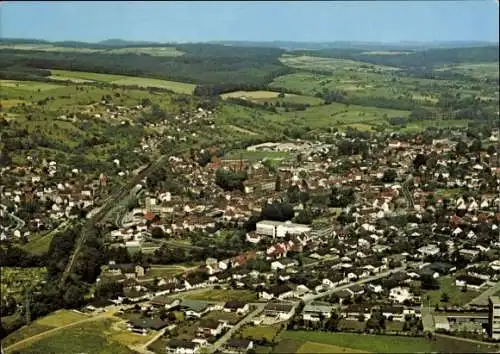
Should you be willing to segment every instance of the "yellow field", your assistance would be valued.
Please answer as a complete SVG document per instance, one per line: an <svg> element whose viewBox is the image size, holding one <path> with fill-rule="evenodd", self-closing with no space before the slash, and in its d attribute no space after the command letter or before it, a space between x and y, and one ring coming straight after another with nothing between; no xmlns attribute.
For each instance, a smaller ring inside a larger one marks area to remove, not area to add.
<svg viewBox="0 0 500 354"><path fill-rule="evenodd" d="M61 310L42 318L37 321L39 324L47 326L60 327L79 321L88 317L86 315L72 311L68 310Z"/></svg>
<svg viewBox="0 0 500 354"><path fill-rule="evenodd" d="M237 91L233 92L227 93L221 95L222 99L233 98L238 98L259 99L266 99L277 98L279 94L278 92L268 91Z"/></svg>
<svg viewBox="0 0 500 354"><path fill-rule="evenodd" d="M336 346L332 345L324 344L313 342L307 342L301 346L297 351L297 353L354 353L368 353L370 352L349 348Z"/></svg>
<svg viewBox="0 0 500 354"><path fill-rule="evenodd" d="M7 109L15 106L24 102L25 102L24 100L14 99L7 99L5 100L0 100L0 106L1 104L2 108Z"/></svg>
<svg viewBox="0 0 500 354"><path fill-rule="evenodd" d="M36 90L45 91L55 89L61 87L60 85L43 82L31 81L27 81L5 80L0 80L0 87L4 87L13 88L30 91Z"/></svg>

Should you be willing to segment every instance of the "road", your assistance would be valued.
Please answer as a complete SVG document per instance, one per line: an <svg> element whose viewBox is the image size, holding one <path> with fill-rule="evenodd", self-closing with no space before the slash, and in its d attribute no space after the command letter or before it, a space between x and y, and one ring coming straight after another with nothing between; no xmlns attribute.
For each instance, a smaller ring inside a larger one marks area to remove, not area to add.
<svg viewBox="0 0 500 354"><path fill-rule="evenodd" d="M325 292L313 295L308 295L304 296L304 302L308 303L320 298L330 295L335 292L346 289L356 284L360 285L369 282L382 278L386 277L391 274L404 270L405 266L395 268L364 279L361 279L355 282L352 282L348 284L332 288Z"/></svg>
<svg viewBox="0 0 500 354"><path fill-rule="evenodd" d="M413 210L414 208L414 202L412 197L408 189L408 184L412 181L413 177L414 176L410 174L405 181L405 182L402 183L402 191L405 198L407 202L407 208Z"/></svg>
<svg viewBox="0 0 500 354"><path fill-rule="evenodd" d="M17 226L14 229L14 231L19 229L23 228L25 224L24 220L21 219L15 215L11 213L7 212L6 213L9 217L17 222ZM1 204L0 203L0 207L4 208L6 209L7 207Z"/></svg>
<svg viewBox="0 0 500 354"><path fill-rule="evenodd" d="M257 307L257 308L237 324L230 328L228 332L227 332L211 346L208 349L210 353L214 353L226 343L233 335L236 332L245 324L250 322L256 316L261 313L266 305L265 303L252 303L252 305Z"/></svg>

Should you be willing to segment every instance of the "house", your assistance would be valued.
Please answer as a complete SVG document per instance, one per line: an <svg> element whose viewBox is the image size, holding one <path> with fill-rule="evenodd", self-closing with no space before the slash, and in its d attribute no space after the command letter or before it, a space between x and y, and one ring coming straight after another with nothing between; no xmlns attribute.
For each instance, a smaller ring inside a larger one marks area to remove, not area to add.
<svg viewBox="0 0 500 354"><path fill-rule="evenodd" d="M231 339L226 342L226 343L224 347L224 353L235 354L245 353L249 350L254 348L254 344L253 341L245 339Z"/></svg>
<svg viewBox="0 0 500 354"><path fill-rule="evenodd" d="M165 295L159 295L154 298L150 301L151 305L155 307L162 307L168 310L172 309L180 305L180 300L169 297Z"/></svg>
<svg viewBox="0 0 500 354"><path fill-rule="evenodd" d="M207 337L215 337L221 334L225 326L225 324L223 321L219 321L214 319L202 319L199 324L198 331L198 335L199 335Z"/></svg>
<svg viewBox="0 0 500 354"><path fill-rule="evenodd" d="M201 345L198 343L192 341L186 340L172 339L167 343L166 348L166 352L170 354L196 354L200 352Z"/></svg>
<svg viewBox="0 0 500 354"><path fill-rule="evenodd" d="M438 246L433 244L431 244L419 248L418 251L421 255L423 257L437 255L440 251Z"/></svg>
<svg viewBox="0 0 500 354"><path fill-rule="evenodd" d="M167 326L168 323L160 319L144 318L133 320L128 323L128 327L129 331L140 334L145 335L151 330L160 330Z"/></svg>
<svg viewBox="0 0 500 354"><path fill-rule="evenodd" d="M381 309L382 315L388 320L400 321L404 322L405 321L404 308L403 306L383 306Z"/></svg>
<svg viewBox="0 0 500 354"><path fill-rule="evenodd" d="M280 321L285 321L289 319L293 316L295 312L295 308L293 304L290 303L273 301L267 304L264 309L264 314L268 317L272 317Z"/></svg>
<svg viewBox="0 0 500 354"><path fill-rule="evenodd" d="M397 286L399 287L392 288L390 291L389 295L389 299L398 303L402 303L406 300L411 300L413 297L408 287L403 287Z"/></svg>
<svg viewBox="0 0 500 354"><path fill-rule="evenodd" d="M209 312L213 309L213 305L210 303L202 301L194 300L185 300L183 299L179 307L183 310L184 314L188 317L195 317L200 318L205 314Z"/></svg>
<svg viewBox="0 0 500 354"><path fill-rule="evenodd" d="M449 320L447 316L434 316L434 324L435 330L441 330L450 331L450 324Z"/></svg>
<svg viewBox="0 0 500 354"><path fill-rule="evenodd" d="M456 277L456 281L455 285L458 287L462 287L467 286L467 288L471 289L478 290L486 284L486 283L485 279L482 279L478 277L467 275L460 275Z"/></svg>
<svg viewBox="0 0 500 354"><path fill-rule="evenodd" d="M348 288L353 294L353 296L357 296L361 295L365 292L363 287L357 284L354 284Z"/></svg>
<svg viewBox="0 0 500 354"><path fill-rule="evenodd" d="M260 292L259 295L262 299L269 300L275 298L281 299L290 298L294 296L294 294L293 290L289 285L285 284L279 284L281 285L276 285L269 288Z"/></svg>
<svg viewBox="0 0 500 354"><path fill-rule="evenodd" d="M288 221L286 222L282 222L266 220L262 220L256 224L256 233L259 235L269 236L273 238L277 237L282 238L287 234L292 235L300 235L311 231L311 227L309 225L292 223Z"/></svg>
<svg viewBox="0 0 500 354"><path fill-rule="evenodd" d="M228 312L235 312L238 314L246 314L249 310L250 308L248 303L243 301L236 300L232 300L227 302L224 306L223 311Z"/></svg>
<svg viewBox="0 0 500 354"><path fill-rule="evenodd" d="M363 315L365 320L368 320L371 316L371 309L363 305L353 304L354 305L350 305L345 308L341 310L341 316L349 320L357 320L359 319L361 315Z"/></svg>
<svg viewBox="0 0 500 354"><path fill-rule="evenodd" d="M271 265L271 270L275 271L279 269L285 269L291 267L300 265L298 261L294 259L285 258L272 262Z"/></svg>
<svg viewBox="0 0 500 354"><path fill-rule="evenodd" d="M331 318L331 313L334 307L330 303L324 302L313 302L308 304L304 307L302 316L304 320L313 321L318 321L322 318Z"/></svg>

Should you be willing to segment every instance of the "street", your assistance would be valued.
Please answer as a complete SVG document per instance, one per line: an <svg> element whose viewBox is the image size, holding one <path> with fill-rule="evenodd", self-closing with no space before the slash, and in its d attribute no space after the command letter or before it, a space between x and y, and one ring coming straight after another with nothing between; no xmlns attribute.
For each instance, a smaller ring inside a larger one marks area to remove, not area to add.
<svg viewBox="0 0 500 354"><path fill-rule="evenodd" d="M256 316L261 313L266 305L265 303L253 303L250 305L258 307L257 308L237 324L230 328L228 332L227 332L211 346L208 348L210 353L216 352L220 348L232 337L234 333L238 331L244 324L248 323Z"/></svg>
<svg viewBox="0 0 500 354"><path fill-rule="evenodd" d="M369 282L382 278L386 277L391 274L404 270L405 266L395 268L368 278L358 280L358 281L343 285L332 288L325 292L313 295L307 295L303 297L304 302L311 302L317 299L330 295L335 292L346 289L356 284L360 285Z"/></svg>

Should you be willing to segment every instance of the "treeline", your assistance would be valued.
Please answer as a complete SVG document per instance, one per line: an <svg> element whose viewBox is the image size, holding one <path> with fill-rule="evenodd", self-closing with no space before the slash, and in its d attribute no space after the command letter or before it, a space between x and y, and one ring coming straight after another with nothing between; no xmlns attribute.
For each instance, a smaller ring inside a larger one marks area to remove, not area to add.
<svg viewBox="0 0 500 354"><path fill-rule="evenodd" d="M198 84L249 85L265 85L275 77L292 71L278 60L282 52L278 49L241 48L237 50L223 46L199 45L182 45L178 48L185 51L185 55L177 57L162 57L130 53L126 54L89 53L75 52L49 52L45 51L4 49L0 51L0 70L7 71L15 65L28 68L69 70L144 77L179 81Z"/></svg>

